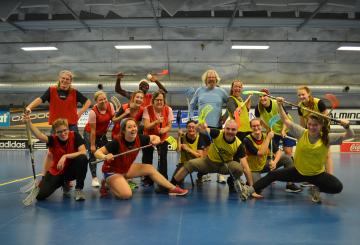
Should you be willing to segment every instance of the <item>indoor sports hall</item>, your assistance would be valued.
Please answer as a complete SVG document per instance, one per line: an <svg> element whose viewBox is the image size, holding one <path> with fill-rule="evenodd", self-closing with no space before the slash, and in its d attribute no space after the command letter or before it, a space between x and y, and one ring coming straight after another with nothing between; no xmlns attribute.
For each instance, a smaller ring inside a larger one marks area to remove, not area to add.
<svg viewBox="0 0 360 245"><path fill-rule="evenodd" d="M245 244L358 244L360 219L360 177L360 1L352 0L244 0L221 1L159 0L3 0L0 4L0 229L1 245L40 244Z"/></svg>

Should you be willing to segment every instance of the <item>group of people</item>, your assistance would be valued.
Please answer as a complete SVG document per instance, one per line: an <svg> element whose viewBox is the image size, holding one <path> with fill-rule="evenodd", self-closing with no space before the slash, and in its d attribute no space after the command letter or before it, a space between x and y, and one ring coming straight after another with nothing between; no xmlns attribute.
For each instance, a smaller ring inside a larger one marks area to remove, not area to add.
<svg viewBox="0 0 360 245"><path fill-rule="evenodd" d="M217 182L228 184L230 192L239 192L244 197L262 198L261 191L275 180L287 182L285 191L296 193L303 191L294 182L309 182L312 201L320 202L320 192L339 193L342 189L342 183L334 176L329 148L333 144L340 144L343 140L354 137L354 133L347 120L341 120L341 125L345 128L345 133L329 133L329 123L325 118L308 112L306 108L327 115L327 111L323 101L313 97L308 87L298 88L300 125L294 122L283 106L284 98L270 99L268 89L261 90L258 103L255 108L255 118L250 119L249 112L251 105L252 93L244 101L242 95L243 83L237 79L232 83L229 95L219 84L220 78L216 70L207 70L202 77L204 85L196 90L190 102L190 117L187 122L185 131L178 129L178 150L181 154L178 165L169 182L168 177L168 164L167 160L168 144L167 140L174 118L172 109L166 102L167 91L154 74L147 78L158 85L159 90L150 94L148 80L140 81L139 90L134 92L124 90L121 86L122 72L117 75L115 91L130 100L117 108L108 101L106 93L98 90L94 96L95 103L90 111L88 122L84 129L84 139L79 135L77 121L92 103L71 85L73 74L68 71L60 71L58 83L54 86L50 86L46 92L27 106L24 117L29 123L31 131L40 140L48 144L49 150L46 156L43 169L43 177L39 184L40 189L37 199L42 200L52 194L57 188L62 187L65 196L69 196L70 182L76 179L75 192L75 200L86 200L83 190L88 164L92 177L92 186L100 188L101 197L107 195L109 190L115 196L122 199L132 198L132 190L129 180L142 176L143 186L151 186L155 182L158 186L154 191L171 195L186 195L189 191L184 189L183 181L187 174L198 171L198 184L203 182L208 173L218 173ZM45 136L31 123L29 115L34 108L45 101L49 101L49 123L52 127L51 136ZM191 118L195 109L201 110L209 104L213 107L203 123L198 123ZM105 160L102 166L103 179L100 183L97 177L95 159ZM152 167L154 147L158 150L158 169ZM108 142L106 135L111 121L114 125L112 131L112 141ZM141 163L134 162L141 149L143 154ZM244 172L246 183L239 180ZM82 108L77 112L77 103L82 103ZM236 183L241 183L241 188L237 188ZM283 150L278 147L281 141ZM296 145L294 156L292 148ZM226 181L223 175L229 175ZM226 113L221 113L225 107ZM86 153L88 149L89 161Z"/></svg>

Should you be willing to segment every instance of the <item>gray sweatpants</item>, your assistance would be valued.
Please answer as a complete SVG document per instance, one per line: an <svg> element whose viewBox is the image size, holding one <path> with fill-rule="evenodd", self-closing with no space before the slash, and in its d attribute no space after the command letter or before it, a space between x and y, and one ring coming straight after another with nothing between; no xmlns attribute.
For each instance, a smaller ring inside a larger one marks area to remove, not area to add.
<svg viewBox="0 0 360 245"><path fill-rule="evenodd" d="M184 163L184 168L190 173L195 171L196 172L200 172L204 174L209 173L217 173L225 175L229 174L229 172L225 165L222 163L215 162L211 161L208 157L205 157L201 158L196 158L188 161ZM239 162L235 161L230 161L226 163L236 179L240 178L240 177L243 173L243 169L241 164Z"/></svg>

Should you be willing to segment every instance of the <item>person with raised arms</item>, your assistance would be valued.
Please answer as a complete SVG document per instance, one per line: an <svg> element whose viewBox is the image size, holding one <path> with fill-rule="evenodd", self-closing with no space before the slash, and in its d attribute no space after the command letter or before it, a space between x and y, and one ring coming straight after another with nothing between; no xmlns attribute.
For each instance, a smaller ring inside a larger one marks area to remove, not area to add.
<svg viewBox="0 0 360 245"><path fill-rule="evenodd" d="M138 90L139 90L143 91L144 95L142 106L145 107L151 104L152 97L152 93L149 93L149 89L150 87L148 82L146 79L142 79L139 83ZM116 82L115 86L115 90L117 93L130 100L133 93L133 92L125 90L121 87L121 80L124 76L124 74L122 73L118 73ZM149 80L157 85L160 91L164 92L162 93L167 93L166 89L160 81L159 83L159 81L155 75L153 75L149 74Z"/></svg>
<svg viewBox="0 0 360 245"><path fill-rule="evenodd" d="M327 155L330 145L339 145L344 140L354 137L354 131L350 128L349 121L342 119L340 124L344 127L345 133L329 133L328 121L316 114L309 114L307 122L307 128L300 126L289 119L284 110L282 105L284 101L283 97L278 97L277 100L279 113L282 121L287 127L293 136L299 140L294 155L294 166L289 168L280 169L270 172L254 184L253 189L258 193L274 181L309 182L314 186L310 187L311 200L316 203L321 203L320 192L334 194L342 192L343 186L339 179L325 171L325 164Z"/></svg>
<svg viewBox="0 0 360 245"><path fill-rule="evenodd" d="M299 108L298 109L298 114L300 118L300 124L301 126L306 128L307 126L307 121L309 116L311 112L310 112L305 109L309 109L318 112L322 114L327 115L328 113L326 106L323 100L316 98L312 95L312 92L309 87L305 86L302 86L297 89L297 94L299 99L299 103L297 104L301 107ZM333 174L333 163L331 155L330 148L329 151L328 155L326 159L326 163L325 168L327 173L332 174ZM302 183L301 185L305 187L310 186L312 186L307 183ZM330 127L330 125L327 126Z"/></svg>

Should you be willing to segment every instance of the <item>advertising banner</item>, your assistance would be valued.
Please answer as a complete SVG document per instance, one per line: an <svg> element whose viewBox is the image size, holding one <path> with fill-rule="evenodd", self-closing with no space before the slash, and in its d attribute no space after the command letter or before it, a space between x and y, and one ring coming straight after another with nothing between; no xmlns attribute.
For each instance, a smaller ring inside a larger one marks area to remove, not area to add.
<svg viewBox="0 0 360 245"><path fill-rule="evenodd" d="M181 115L180 128L186 128L186 124L188 120L188 111L186 110L181 110ZM172 122L172 127L173 129L178 128L178 124L176 120L177 116L178 110L173 110L174 120ZM198 111L194 111L194 116L190 118L192 119L196 121L197 121L198 117Z"/></svg>
<svg viewBox="0 0 360 245"><path fill-rule="evenodd" d="M340 146L340 152L356 153L360 153L360 142L343 142Z"/></svg>
<svg viewBox="0 0 360 245"><path fill-rule="evenodd" d="M20 150L27 149L28 147L28 145L27 140L19 139L0 139L0 149L3 150Z"/></svg>
<svg viewBox="0 0 360 245"><path fill-rule="evenodd" d="M9 127L10 125L10 112L7 110L0 110L0 127Z"/></svg>

